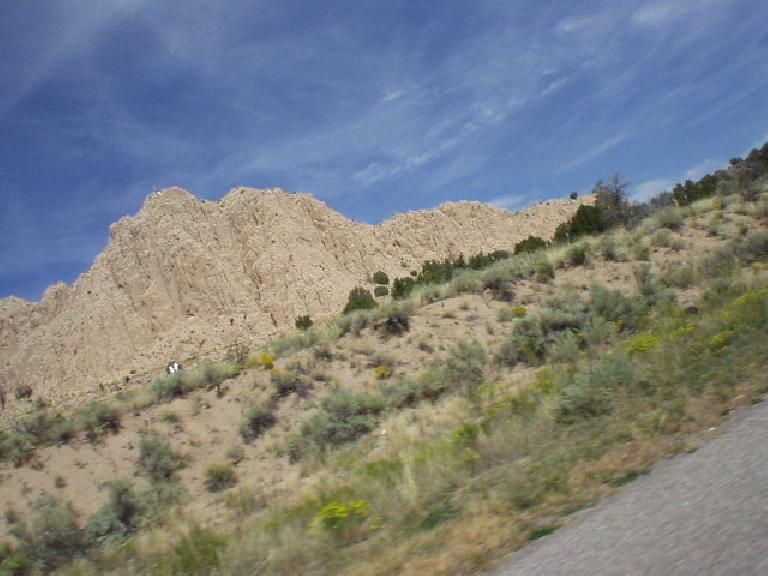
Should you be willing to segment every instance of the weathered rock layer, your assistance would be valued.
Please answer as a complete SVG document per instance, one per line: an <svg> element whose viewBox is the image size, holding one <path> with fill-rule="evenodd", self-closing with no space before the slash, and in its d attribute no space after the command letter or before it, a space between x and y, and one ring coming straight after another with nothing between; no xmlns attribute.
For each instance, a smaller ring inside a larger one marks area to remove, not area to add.
<svg viewBox="0 0 768 576"><path fill-rule="evenodd" d="M38 303L11 297L0 300L0 381L9 389L21 382L31 384L37 395L56 396L114 381L130 374L156 370L170 359L219 350L238 341L256 343L293 324L296 315L324 316L341 310L352 287L365 283L372 272L382 269L392 277L406 275L424 260L508 248L529 235L551 238L558 224L570 217L582 201L552 200L515 213L477 202L446 203L435 209L399 214L376 226L349 220L309 194L289 194L279 189L235 188L218 202L201 201L181 188L170 188L149 195L137 216L126 217L111 226L109 245L71 286L61 283L50 286Z"/></svg>

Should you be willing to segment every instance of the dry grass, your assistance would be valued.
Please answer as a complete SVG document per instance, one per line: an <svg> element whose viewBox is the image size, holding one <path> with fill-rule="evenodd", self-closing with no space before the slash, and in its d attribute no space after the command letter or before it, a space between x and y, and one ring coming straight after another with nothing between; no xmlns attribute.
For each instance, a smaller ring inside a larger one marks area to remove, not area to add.
<svg viewBox="0 0 768 576"><path fill-rule="evenodd" d="M748 234L765 229L765 222L738 205L725 208L719 199L709 199L681 211L688 220L673 233L685 247L650 246L658 223L649 220L633 233L622 230L582 241L587 258L577 265L567 247L550 248L546 256L556 269L554 279L537 278L537 255L522 255L480 271L467 271L444 285L419 287L408 300L388 303L372 311L360 312L281 337L252 354L244 367L221 369L226 378L210 386L202 369L190 373L187 390L160 403L150 387L111 397L122 416L122 430L93 444L77 438L65 446L45 445L35 451L44 468L2 466L7 491L21 516L30 514L31 503L41 491L55 491L86 517L102 504L94 495L106 481L133 476L140 434L151 429L161 434L187 458L187 466L177 473L190 494L185 502L161 515L155 526L132 535L129 547L107 546L69 568L71 574L105 573L126 574L151 570L193 525L207 526L227 538L195 533L191 541L215 547L221 573L239 573L259 566L264 574L461 574L483 569L503 554L567 521L568 514L618 489L662 457L696 444L729 410L754 400L764 391L757 376L766 363L762 353L739 336L717 308L768 284L764 260L737 268L718 293L701 263L729 243L689 223L719 210L730 210L720 227L749 223ZM460 340L479 342L492 354L483 366L480 386L457 389L379 414L374 429L354 442L292 459L290 440L327 395L341 387L353 393L383 394L386 386L412 384L445 366ZM519 364L512 369L493 362L493 356L524 319L565 306L564 294L587 301L594 283L629 294L638 290L633 268L647 256L652 277L675 289L679 306L640 314L636 331L623 331L615 321L587 322L579 329L575 352L554 338L542 367ZM570 423L559 421L563 390L611 354L627 354L640 373L638 388L611 391L611 409L602 416ZM328 503L366 502L366 518L338 533L319 528L316 515ZM253 403L272 406L277 422L246 446L238 441L244 408ZM231 446L239 446L234 462L241 483L214 495L205 491L205 469L212 463L225 461ZM293 392L277 398L271 368L300 376L313 384L305 396ZM410 331L398 336L385 336L373 326L395 313L410 315ZM663 342L650 354L630 340L648 330ZM701 389L688 389L685 378L692 376L709 382ZM684 277L672 277L671 257L686 267ZM696 302L702 313L688 318L682 309ZM383 377L375 369L383 365L390 368ZM726 386L725 373L737 383ZM55 488L58 476L67 485Z"/></svg>

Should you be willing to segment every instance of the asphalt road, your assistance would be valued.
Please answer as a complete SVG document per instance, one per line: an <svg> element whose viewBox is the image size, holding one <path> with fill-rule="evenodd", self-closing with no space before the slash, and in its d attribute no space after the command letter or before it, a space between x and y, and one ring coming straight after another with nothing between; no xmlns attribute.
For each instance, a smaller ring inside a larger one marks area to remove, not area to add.
<svg viewBox="0 0 768 576"><path fill-rule="evenodd" d="M768 575L768 401L746 409L723 426L725 432L694 453L681 455L656 466L649 475L642 477L556 532L514 554L495 572L494 576L545 575L591 576L646 575L727 575L731 576Z"/></svg>

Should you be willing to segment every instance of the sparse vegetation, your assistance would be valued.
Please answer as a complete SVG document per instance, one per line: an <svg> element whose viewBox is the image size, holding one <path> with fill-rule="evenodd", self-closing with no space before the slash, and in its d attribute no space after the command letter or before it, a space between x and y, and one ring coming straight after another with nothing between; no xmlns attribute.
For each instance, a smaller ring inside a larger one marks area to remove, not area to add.
<svg viewBox="0 0 768 576"><path fill-rule="evenodd" d="M71 506L63 503L51 495L43 494L36 502L34 506L34 513L29 524L22 522L14 526L14 534L19 542L19 551L28 562L42 572L48 572L69 559L81 553L84 543L82 530L78 526L76 515Z"/></svg>
<svg viewBox="0 0 768 576"><path fill-rule="evenodd" d="M257 438L276 423L276 419L270 406L262 405L251 405L245 409L243 416L243 421L240 428L240 433L244 442L248 443Z"/></svg>
<svg viewBox="0 0 768 576"><path fill-rule="evenodd" d="M184 467L184 460L171 446L167 440L158 434L146 434L141 437L139 447L139 459L138 464L139 470L153 482L166 482L173 479L176 471Z"/></svg>
<svg viewBox="0 0 768 576"><path fill-rule="evenodd" d="M137 487L126 481L112 482L105 504L92 517L80 520L68 505L50 499L25 517L26 526L12 513L16 543L0 550L1 569L50 571L74 558L81 573L247 573L256 567L264 573L358 574L476 572L498 554L552 532L570 512L593 503L645 472L659 458L686 449L688 435L717 425L729 411L763 398L768 318L768 238L759 212L766 195L740 197L745 183L721 174L714 178L719 195L675 208L673 194L638 210L623 201L621 178L606 185L596 205L567 227L568 245L528 244L536 248L428 263L414 276L393 279L399 298L276 338L242 362L217 364L215 369L192 369L64 415L26 402L29 414L0 436L0 455L20 466L35 463L37 446L62 442L81 432L94 439L143 425L132 421L148 410L139 447ZM183 489L173 480L185 462L164 436L151 432L153 425L171 430L185 418L180 444L192 456L217 445L227 464L193 459L183 477L191 477L202 506L174 508L174 522L162 523L157 511L182 499ZM216 423L211 440L190 433L189 407L198 402ZM196 528L200 508L223 516L215 529ZM714 239L690 224L692 218L716 224L723 235ZM244 369L223 399L206 392ZM220 418L227 406L244 412L240 423ZM681 187L686 194L708 194L709 183ZM253 470L281 469L279 484ZM595 239L595 221L612 230ZM165 541L147 543L162 531ZM178 422L163 417L172 410ZM638 224L645 211L653 216Z"/></svg>
<svg viewBox="0 0 768 576"><path fill-rule="evenodd" d="M16 387L14 391L14 395L17 400L22 400L31 399L33 391L31 385L24 383L26 384L21 384Z"/></svg>
<svg viewBox="0 0 768 576"><path fill-rule="evenodd" d="M352 441L364 434L368 433L376 426L378 414L384 409L382 398L366 394L354 394L345 389L339 389L323 397L321 401L321 409L315 412L301 427L301 435L305 444L322 448Z"/></svg>
<svg viewBox="0 0 768 576"><path fill-rule="evenodd" d="M233 466L229 464L221 463L217 464L212 464L207 467L205 477L205 486L208 492L218 492L236 485L237 481L237 475Z"/></svg>
<svg viewBox="0 0 768 576"><path fill-rule="evenodd" d="M105 432L117 433L120 429L120 415L118 411L115 407L101 403L96 403L88 406L79 413L80 425L85 432L87 438L92 441L96 440L99 436Z"/></svg>

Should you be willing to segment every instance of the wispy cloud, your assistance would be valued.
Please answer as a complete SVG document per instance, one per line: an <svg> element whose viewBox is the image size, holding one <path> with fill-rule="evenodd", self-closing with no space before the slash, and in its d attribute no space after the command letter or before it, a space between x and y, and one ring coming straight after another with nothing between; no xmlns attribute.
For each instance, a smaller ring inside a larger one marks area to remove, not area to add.
<svg viewBox="0 0 768 576"><path fill-rule="evenodd" d="M707 174L713 173L714 171L723 167L726 162L709 159L705 159L683 171L682 175L677 178L662 178L647 180L642 182L635 186L631 195L631 199L635 201L645 201L665 191L671 191L674 186L678 183L687 180L697 181Z"/></svg>
<svg viewBox="0 0 768 576"><path fill-rule="evenodd" d="M567 34L578 32L591 31L600 26L606 21L605 16L581 16L577 17L571 17L565 18L557 22L555 28L558 33Z"/></svg>
<svg viewBox="0 0 768 576"><path fill-rule="evenodd" d="M742 0L618 2L587 0L575 7L561 1L550 11L531 10L535 3L480 0L440 12L421 4L350 5L332 1L315 11L309 1L237 3L188 0L183 11L171 0L117 0L97 6L88 0L61 3L6 2L0 8L0 20L15 23L0 36L0 132L8 145L0 157L0 198L14 200L16 217L4 219L0 206L0 270L8 269L28 238L26 260L45 278L45 260L61 256L44 245L79 247L87 254L104 244L109 221L140 206L142 195L155 186L180 184L202 197L217 198L235 183L313 192L355 218L374 221L393 211L435 205L447 198L491 199L507 207L586 188L604 172L608 156L624 174L654 174L650 165L686 165L692 157L721 158L718 140L738 143L768 95L768 44L761 42L768 5ZM644 191L672 179L661 173ZM41 215L39 205L52 206Z"/></svg>
<svg viewBox="0 0 768 576"><path fill-rule="evenodd" d="M627 139L627 134L619 134L596 145L584 152L578 155L572 160L561 167L556 173L559 175L570 171L598 158L623 142Z"/></svg>
<svg viewBox="0 0 768 576"><path fill-rule="evenodd" d="M672 0L662 0L645 5L632 13L631 19L634 24L642 26L658 26L667 24L681 16L685 12L685 7L683 3Z"/></svg>
<svg viewBox="0 0 768 576"><path fill-rule="evenodd" d="M698 180L705 175L725 166L726 162L710 159L706 159L687 169L683 175L685 180Z"/></svg>
<svg viewBox="0 0 768 576"><path fill-rule="evenodd" d="M497 197L489 200L489 203L501 208L509 210L516 210L524 206L530 200L525 195L519 194Z"/></svg>
<svg viewBox="0 0 768 576"><path fill-rule="evenodd" d="M635 186L633 193L629 196L632 201L643 202L664 192L672 189L676 182L670 179L654 179L642 182Z"/></svg>

